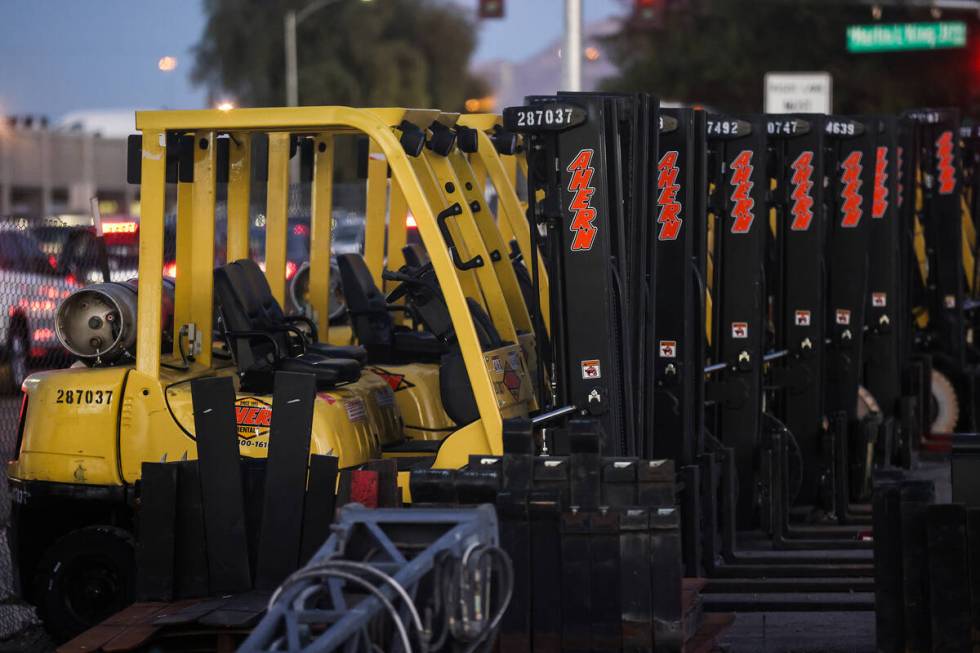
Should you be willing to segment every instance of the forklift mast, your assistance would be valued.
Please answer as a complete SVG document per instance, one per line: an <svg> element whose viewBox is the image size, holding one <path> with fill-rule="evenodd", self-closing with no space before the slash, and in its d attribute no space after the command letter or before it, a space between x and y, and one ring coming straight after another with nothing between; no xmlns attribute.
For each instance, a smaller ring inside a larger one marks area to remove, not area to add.
<svg viewBox="0 0 980 653"><path fill-rule="evenodd" d="M655 399L652 448L641 453L646 457L674 459L679 466L691 464L702 447L698 437L703 425L704 361L704 325L702 299L704 292L704 278L699 255L703 248L705 213L703 185L705 170L704 112L687 109L661 109L659 154L657 168L657 203L655 275L647 282L652 288L654 279L673 280L661 284L656 294L656 319L651 335L656 354L654 367Z"/></svg>
<svg viewBox="0 0 980 653"><path fill-rule="evenodd" d="M824 212L825 116L818 114L767 116L767 128L773 180L774 238L768 281L774 330L773 349L787 352L783 388L778 397L776 415L796 438L802 460L802 481L797 500L806 505L818 504L822 472L819 463L823 455L821 447L825 409L824 394L825 390L824 365L826 308L824 247L827 227Z"/></svg>
<svg viewBox="0 0 980 653"><path fill-rule="evenodd" d="M829 412L844 412L849 422L857 417L857 398L862 374L863 331L868 283L868 250L870 242L872 192L874 187L877 123L869 119L829 116L826 125L829 157L827 161L829 182L826 197L829 221L827 258L828 276L828 297L827 334L829 339L827 373L827 407Z"/></svg>
<svg viewBox="0 0 980 653"><path fill-rule="evenodd" d="M864 384L874 396L885 415L897 416L902 387L904 348L901 340L906 334L902 325L909 320L910 312L902 294L903 283L901 262L902 232L898 206L900 170L899 160L899 119L892 116L871 117L871 124L877 126L877 138L871 214L871 246L869 250L869 293L866 306L867 312L865 342Z"/></svg>
<svg viewBox="0 0 980 653"><path fill-rule="evenodd" d="M914 152L922 201L917 207L927 247L925 252L928 272L926 306L929 316L929 342L940 348L938 352L952 370L962 370L966 363L966 337L964 309L964 275L962 257L960 149L958 143L960 121L959 112L954 109L923 109L909 112L905 115L914 122Z"/></svg>
<svg viewBox="0 0 980 653"><path fill-rule="evenodd" d="M709 398L716 402L714 432L722 443L734 450L736 475L739 485L737 519L742 525L755 522L755 501L756 451L760 441L765 320L764 257L767 234L766 229L768 182L766 155L766 126L759 116L715 115L707 116L706 127L708 148L709 284L712 301L710 358L712 363L724 366L709 383Z"/></svg>
<svg viewBox="0 0 980 653"><path fill-rule="evenodd" d="M656 180L650 152L656 152L657 126L657 101L648 96L563 93L556 96L528 97L526 106L505 109L504 129L524 134L528 165L528 211L533 241L541 238L539 226L547 227L543 251L550 283L551 343L554 353L553 396L542 405L575 405L581 412L599 417L604 433L603 451L608 455L638 455L643 451L653 417L653 394L643 384L653 356L645 327L652 319L654 306L646 279L652 274L654 232L645 222L654 205L646 195Z"/></svg>

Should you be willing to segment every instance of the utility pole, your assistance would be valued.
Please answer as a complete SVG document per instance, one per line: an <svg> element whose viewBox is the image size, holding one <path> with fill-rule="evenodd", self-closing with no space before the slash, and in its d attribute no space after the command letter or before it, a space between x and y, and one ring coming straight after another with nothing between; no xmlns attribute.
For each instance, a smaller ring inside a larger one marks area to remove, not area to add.
<svg viewBox="0 0 980 653"><path fill-rule="evenodd" d="M561 91L580 91L582 86L581 79L582 42L581 34L582 30L582 0L565 0L564 9L564 37L561 57L562 61Z"/></svg>
<svg viewBox="0 0 980 653"><path fill-rule="evenodd" d="M298 106L299 102L298 93L298 68L296 34L297 25L317 11L325 7L336 3L341 0L314 0L298 11L292 10L287 11L284 17L285 76L286 104L291 107ZM373 0L360 0L366 4Z"/></svg>
<svg viewBox="0 0 980 653"><path fill-rule="evenodd" d="M285 13L284 24L285 64L286 104L290 107L298 106L298 83L297 60L296 32L297 16L295 11L290 10Z"/></svg>

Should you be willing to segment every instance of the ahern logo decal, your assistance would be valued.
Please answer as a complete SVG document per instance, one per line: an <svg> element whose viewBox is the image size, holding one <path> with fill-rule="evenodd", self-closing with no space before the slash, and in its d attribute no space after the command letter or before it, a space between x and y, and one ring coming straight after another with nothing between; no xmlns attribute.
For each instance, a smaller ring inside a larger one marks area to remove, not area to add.
<svg viewBox="0 0 980 653"><path fill-rule="evenodd" d="M253 397L241 397L235 403L235 413L238 437L245 440L268 435L271 424L272 410L271 405L260 399Z"/></svg>
<svg viewBox="0 0 980 653"><path fill-rule="evenodd" d="M899 146L896 151L896 156L897 176L896 180L897 192L896 203L899 208L903 205L904 188L903 177L903 161L904 151L903 147Z"/></svg>
<svg viewBox="0 0 980 653"><path fill-rule="evenodd" d="M567 189L573 195L568 209L573 215L569 229L575 234L570 247L570 251L591 251L597 230L593 223L596 217L596 212L591 203L595 188L591 184L595 170L591 165L591 161L594 151L590 149L582 149L568 166L566 170L572 174Z"/></svg>
<svg viewBox="0 0 980 653"><path fill-rule="evenodd" d="M888 190L886 183L888 176L887 172L888 156L888 147L881 146L877 148L874 182L874 187L872 209L872 219L879 219L883 218L888 206Z"/></svg>
<svg viewBox="0 0 980 653"><path fill-rule="evenodd" d="M954 191L956 182L955 175L955 169L953 165L954 156L952 132L947 130L942 133L936 141L937 174L938 176L938 192L943 195L949 195Z"/></svg>
<svg viewBox="0 0 980 653"><path fill-rule="evenodd" d="M678 160L679 152L672 150L665 153L660 160L658 166L658 188L660 192L658 197L659 213L658 222L661 226L658 238L661 241L676 240L683 222L681 216L682 204L676 200L681 186L677 182L679 174Z"/></svg>
<svg viewBox="0 0 980 653"><path fill-rule="evenodd" d="M732 208L732 215L734 219L731 229L732 233L744 234L749 232L754 220L754 200L750 194L755 182L750 181L754 168L752 164L753 152L749 150L744 150L730 163L730 169L733 170L730 182L733 188L731 199L734 204Z"/></svg>
<svg viewBox="0 0 980 653"><path fill-rule="evenodd" d="M842 204L841 209L843 216L841 223L841 227L852 228L857 227L862 217L862 205L863 199L860 193L862 182L860 176L863 168L862 163L862 151L852 151L842 163L842 172L840 180L843 186L841 193Z"/></svg>
<svg viewBox="0 0 980 653"><path fill-rule="evenodd" d="M791 166L793 173L791 180L793 189L790 197L792 201L791 212L793 218L790 228L795 231L807 231L810 227L813 217L813 211L814 201L812 196L813 152L808 150L800 153Z"/></svg>

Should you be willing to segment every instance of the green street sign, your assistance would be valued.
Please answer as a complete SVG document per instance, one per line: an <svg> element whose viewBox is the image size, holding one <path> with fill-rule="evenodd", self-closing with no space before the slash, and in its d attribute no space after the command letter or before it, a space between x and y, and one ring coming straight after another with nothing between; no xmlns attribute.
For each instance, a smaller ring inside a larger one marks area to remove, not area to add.
<svg viewBox="0 0 980 653"><path fill-rule="evenodd" d="M967 25L962 21L857 25L847 26L847 51L854 53L862 53L892 51L900 51L965 47L967 40Z"/></svg>

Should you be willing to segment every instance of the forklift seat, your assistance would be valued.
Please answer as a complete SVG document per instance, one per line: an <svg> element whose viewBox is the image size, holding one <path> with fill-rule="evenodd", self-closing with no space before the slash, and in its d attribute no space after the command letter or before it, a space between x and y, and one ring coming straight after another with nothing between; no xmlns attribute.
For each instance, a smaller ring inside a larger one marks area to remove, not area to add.
<svg viewBox="0 0 980 653"><path fill-rule="evenodd" d="M315 375L318 389L328 389L342 383L357 381L362 366L355 359L329 358L320 354L308 352L293 355L293 346L287 334L297 329L285 324L276 324L268 320L260 295L254 292L242 266L235 262L216 269L214 275L215 299L225 338L240 372L243 389L255 392L268 392L272 390L273 374L276 370L309 373Z"/></svg>
<svg viewBox="0 0 980 653"><path fill-rule="evenodd" d="M431 333L418 331L395 324L390 314L390 310L404 310L401 306L389 306L383 293L377 288L363 258L357 254L344 254L337 257L343 291L354 331L360 343L366 348L369 361L377 363L438 362L446 349L445 345Z"/></svg>
<svg viewBox="0 0 980 653"><path fill-rule="evenodd" d="M330 358L343 358L356 360L363 365L367 360L367 353L363 347L335 345L318 342L316 323L305 316L287 316L273 295L266 276L255 262L250 259L241 259L230 264L239 269L241 277L247 281L254 297L261 307L267 323L276 328L282 328L292 323L303 322L309 331L309 337L303 336L302 348L305 352L318 354Z"/></svg>

